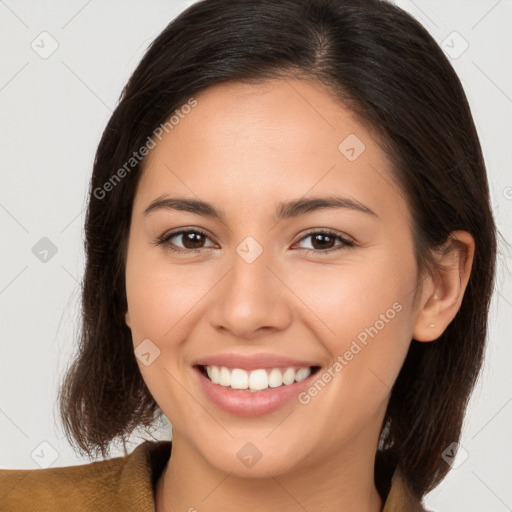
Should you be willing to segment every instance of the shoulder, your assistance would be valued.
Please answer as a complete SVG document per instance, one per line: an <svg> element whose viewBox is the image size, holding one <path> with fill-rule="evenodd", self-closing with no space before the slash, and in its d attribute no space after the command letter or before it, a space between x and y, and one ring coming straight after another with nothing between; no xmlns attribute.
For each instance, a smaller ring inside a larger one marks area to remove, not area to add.
<svg viewBox="0 0 512 512"><path fill-rule="evenodd" d="M50 511L61 510L86 512L106 509L110 511L153 510L153 485L168 460L170 453L170 441L145 441L137 447L128 455L81 465L43 469L17 470L0 470L0 510L12 510L17 512Z"/></svg>

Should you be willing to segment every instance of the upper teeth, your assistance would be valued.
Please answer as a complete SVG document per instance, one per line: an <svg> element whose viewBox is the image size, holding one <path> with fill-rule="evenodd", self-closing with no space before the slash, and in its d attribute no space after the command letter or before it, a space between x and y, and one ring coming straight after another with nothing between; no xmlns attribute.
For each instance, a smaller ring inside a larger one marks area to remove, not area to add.
<svg viewBox="0 0 512 512"><path fill-rule="evenodd" d="M278 368L274 368L268 371L265 369L257 369L249 372L245 370L237 368L231 370L225 367L213 366L206 366L207 375L213 383L223 386L241 390L248 389L251 391L258 391L283 385L289 385L307 378L311 373L311 367L305 367L301 368L296 371L294 367L288 367L282 374L282 370Z"/></svg>

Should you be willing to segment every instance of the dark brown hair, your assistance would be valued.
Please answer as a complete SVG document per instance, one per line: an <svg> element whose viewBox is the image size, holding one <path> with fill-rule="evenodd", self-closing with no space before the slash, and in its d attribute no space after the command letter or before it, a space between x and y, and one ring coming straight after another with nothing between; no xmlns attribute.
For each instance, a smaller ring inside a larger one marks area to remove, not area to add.
<svg viewBox="0 0 512 512"><path fill-rule="evenodd" d="M436 269L435 251L443 247L454 229L471 232L476 244L472 272L459 312L437 341L423 344L414 340L392 391L376 458L397 465L419 498L437 485L450 469L440 455L449 444L459 439L467 403L481 367L487 333L487 316L494 283L496 248L496 230L490 206L487 176L478 137L462 85L443 52L424 28L406 12L382 0L202 0L184 11L156 38L127 83L97 149L90 189L85 231L86 266L82 294L83 322L77 356L71 365L60 390L60 411L67 437L84 453L106 455L113 440L127 438L134 428L150 426L162 413L142 379L134 354L131 333L124 320L127 304L125 290L125 254L133 201L144 160L116 181L111 179L169 116L190 98L206 87L228 81L255 83L270 78L301 78L319 81L378 135L393 165L394 177L411 208L418 275L424 276Z"/></svg>

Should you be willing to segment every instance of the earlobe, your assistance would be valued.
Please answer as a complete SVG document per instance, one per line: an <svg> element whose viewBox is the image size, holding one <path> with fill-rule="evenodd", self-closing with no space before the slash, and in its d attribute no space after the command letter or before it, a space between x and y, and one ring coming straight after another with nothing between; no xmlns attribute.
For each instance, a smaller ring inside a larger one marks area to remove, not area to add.
<svg viewBox="0 0 512 512"><path fill-rule="evenodd" d="M432 280L433 288L419 306L420 310L413 330L413 339L422 342L434 341L442 334L459 311L469 279L473 260L475 243L473 238L467 231L454 231L447 242Z"/></svg>
<svg viewBox="0 0 512 512"><path fill-rule="evenodd" d="M131 321L129 312L128 310L125 314L125 322L127 326L131 329Z"/></svg>

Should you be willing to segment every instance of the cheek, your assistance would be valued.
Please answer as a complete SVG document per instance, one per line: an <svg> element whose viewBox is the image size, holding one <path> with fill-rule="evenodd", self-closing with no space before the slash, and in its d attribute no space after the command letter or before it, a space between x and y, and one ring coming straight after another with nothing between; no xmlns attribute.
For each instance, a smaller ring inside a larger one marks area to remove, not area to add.
<svg viewBox="0 0 512 512"><path fill-rule="evenodd" d="M191 270L183 267L171 266L160 258L154 258L158 250L149 250L143 246L135 244L129 249L126 270L126 287L133 345L137 355L137 347L144 342L144 352L149 352L151 359L147 365L141 358L137 360L142 377L155 400L163 410L167 411L186 411L188 396L172 377L180 379L177 372L180 366L181 357L180 346L187 330L193 329L193 309L205 292L197 285L200 281L193 278Z"/></svg>
<svg viewBox="0 0 512 512"><path fill-rule="evenodd" d="M192 306L193 301L199 299L200 290L198 285L199 279L187 280L187 275L192 273L183 266L175 266L168 264L162 256L164 249L151 247L145 247L141 239L136 239L129 248L126 267L126 291L133 338L136 344L139 338L162 339L187 312Z"/></svg>
<svg viewBox="0 0 512 512"><path fill-rule="evenodd" d="M411 321L412 311L411 307L416 275L415 262L389 250L372 251L371 257L364 261L355 257L342 266L318 266L312 279L312 273L298 273L293 277L298 295L304 298L309 309L314 312L310 325L331 356L338 364L330 367L331 375L324 375L324 381L332 382L332 390L339 404L357 404L368 413L388 394L400 370L410 345L412 333ZM344 408L334 407L338 411Z"/></svg>
<svg viewBox="0 0 512 512"><path fill-rule="evenodd" d="M293 290L312 311L317 325L324 327L324 337L335 348L340 341L354 338L366 328L378 323L379 330L384 331L381 319L383 314L387 332L391 323L404 326L402 319L409 314L405 312L412 300L415 280L415 269L414 262L383 248L374 250L362 256L358 255L347 257L342 264L330 265L316 265L310 269L298 268L286 277L294 284ZM402 309L399 314L396 309Z"/></svg>
<svg viewBox="0 0 512 512"><path fill-rule="evenodd" d="M169 263L162 255L163 251L134 246L128 256L126 272L126 281L127 297L133 343L135 349L143 340L149 339L158 347L161 357L154 362L163 370L164 366L171 371L178 369L188 357L189 348L186 341L197 326L199 316L203 311L205 299L218 280L218 273L204 266L191 264L178 265ZM150 374L155 370L152 365L147 367L141 366L144 377L155 378Z"/></svg>

